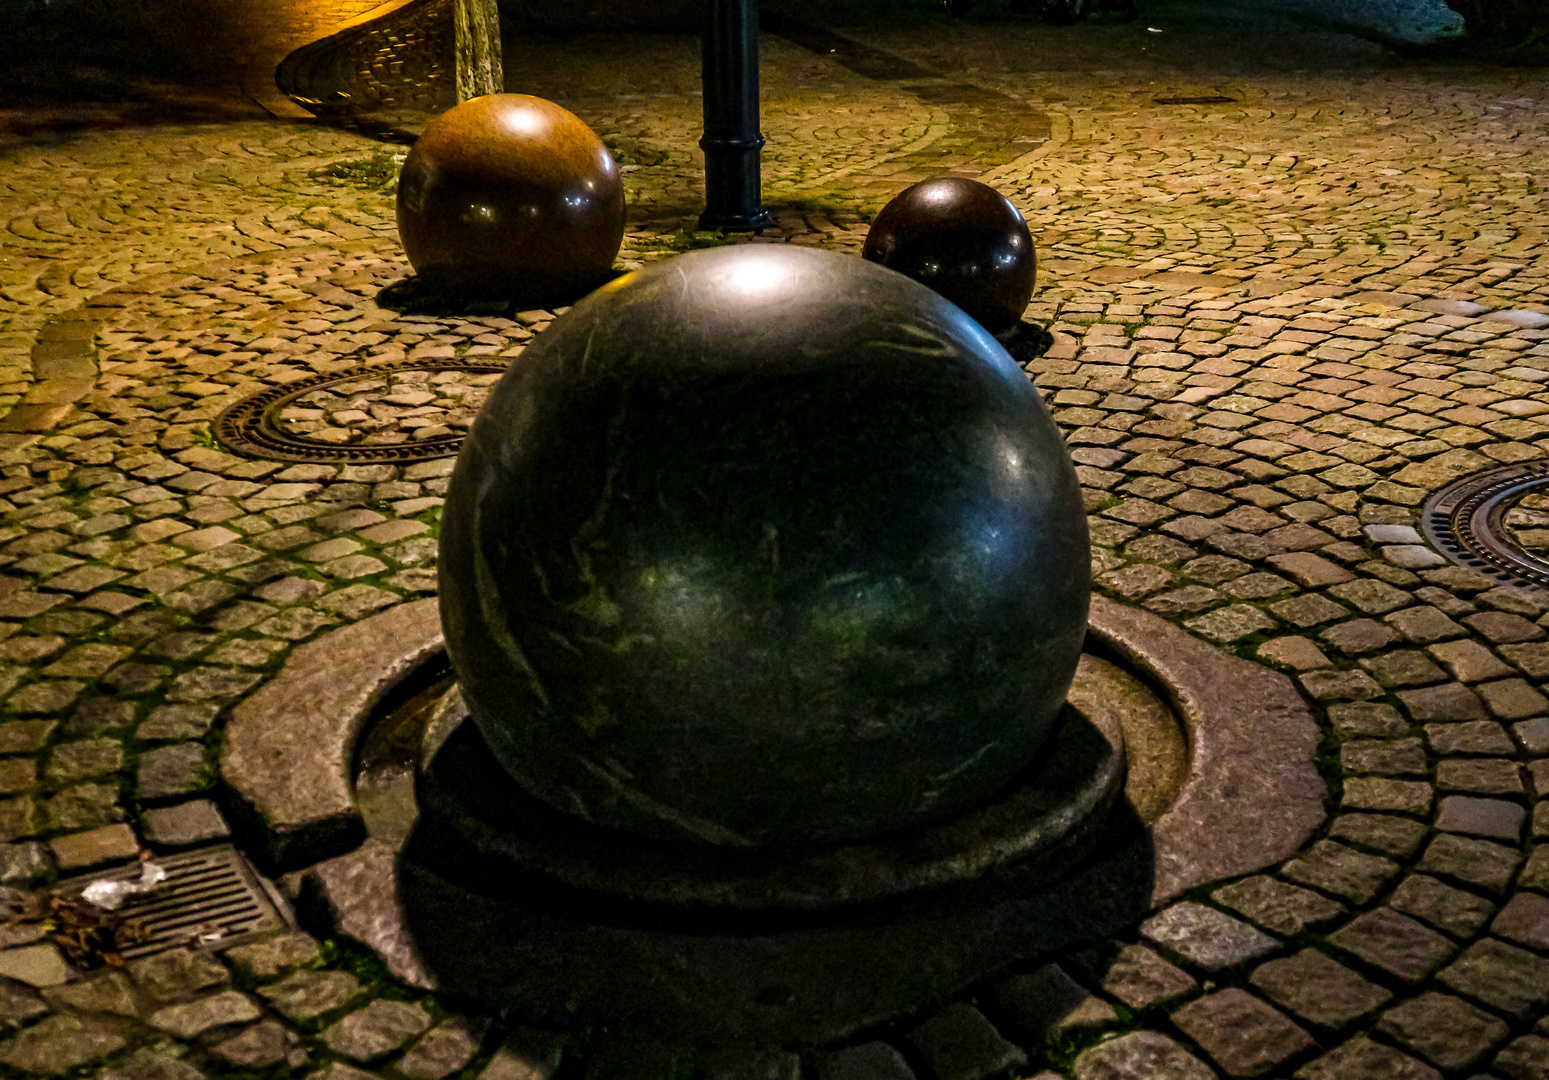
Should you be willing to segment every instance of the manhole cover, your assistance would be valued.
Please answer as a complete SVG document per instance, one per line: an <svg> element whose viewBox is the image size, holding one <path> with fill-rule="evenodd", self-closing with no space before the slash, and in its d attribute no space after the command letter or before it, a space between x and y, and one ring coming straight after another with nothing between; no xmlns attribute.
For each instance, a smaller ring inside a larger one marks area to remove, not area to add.
<svg viewBox="0 0 1549 1080"><path fill-rule="evenodd" d="M1502 579L1549 587L1549 463L1534 462L1493 469L1461 479L1433 495L1424 506L1422 526L1427 538L1437 550L1461 565Z"/></svg>
<svg viewBox="0 0 1549 1080"><path fill-rule="evenodd" d="M221 411L213 426L216 439L233 452L249 457L295 462L404 463L454 456L490 387L507 368L500 362L473 363L448 360L369 365L277 386L241 400Z"/></svg>
<svg viewBox="0 0 1549 1080"><path fill-rule="evenodd" d="M125 960L142 957L202 942L217 942L224 947L250 936L283 929L291 925L283 906L232 845L224 845L157 858L155 862L166 870L168 876L152 893L129 898L117 913L142 925L148 935L144 941L120 950ZM57 891L62 896L77 897L94 882L134 880L141 876L139 863L63 881Z"/></svg>

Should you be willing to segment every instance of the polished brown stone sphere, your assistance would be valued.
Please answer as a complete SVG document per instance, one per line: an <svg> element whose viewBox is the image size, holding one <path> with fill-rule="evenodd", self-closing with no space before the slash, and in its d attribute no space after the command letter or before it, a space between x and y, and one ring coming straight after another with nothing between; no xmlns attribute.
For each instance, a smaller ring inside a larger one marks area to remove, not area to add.
<svg viewBox="0 0 1549 1080"><path fill-rule="evenodd" d="M397 200L397 221L404 250L417 273L436 285L537 303L570 301L607 279L623 237L624 203L621 175L603 143L578 117L550 101L521 94L496 94L465 101L429 123L411 150L401 172Z"/></svg>
<svg viewBox="0 0 1549 1080"><path fill-rule="evenodd" d="M438 570L445 642L472 717L497 758L528 793L593 823L658 838L744 848L833 844L946 818L988 800L1034 761L1054 727L1085 639L1091 556L1080 487L1058 429L1022 370L978 322L915 281L853 257L791 245L739 245L685 254L608 283L540 333L492 391L460 454L444 506Z"/></svg>
<svg viewBox="0 0 1549 1080"><path fill-rule="evenodd" d="M1017 325L1032 294L1036 272L1036 256L1028 227L1017 209L1003 195L983 183L960 177L940 177L915 184L891 200L875 218L863 247L863 257L914 278L952 301L992 333L1001 335Z"/></svg>

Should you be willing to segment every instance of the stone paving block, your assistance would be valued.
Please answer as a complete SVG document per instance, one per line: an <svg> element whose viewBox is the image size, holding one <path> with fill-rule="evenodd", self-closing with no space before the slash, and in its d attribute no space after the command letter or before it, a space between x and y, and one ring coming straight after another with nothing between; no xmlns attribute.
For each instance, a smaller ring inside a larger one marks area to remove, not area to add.
<svg viewBox="0 0 1549 1080"><path fill-rule="evenodd" d="M320 957L319 943L309 935L299 931L292 931L249 944L239 945L225 950L224 955L227 961L252 978L262 980L272 979L291 968L309 964Z"/></svg>
<svg viewBox="0 0 1549 1080"><path fill-rule="evenodd" d="M1501 723L1486 721L1468 722L1444 724L1430 724L1425 726L1426 736L1431 747L1436 753L1446 755L1475 755L1496 756L1512 754L1515 748Z"/></svg>
<svg viewBox="0 0 1549 1080"><path fill-rule="evenodd" d="M122 1022L108 1018L55 1015L46 1018L0 1045L0 1063L13 1069L35 1074L56 1075L107 1057L128 1044L128 1034Z"/></svg>
<svg viewBox="0 0 1549 1080"><path fill-rule="evenodd" d="M180 803L172 806L147 809L139 824L144 837L153 844L164 847L184 847L230 836L230 829L216 805L207 798Z"/></svg>
<svg viewBox="0 0 1549 1080"><path fill-rule="evenodd" d="M1260 659L1299 671L1304 671L1329 666L1329 660L1319 648L1308 638L1293 635L1276 638L1259 646L1257 653Z"/></svg>
<svg viewBox="0 0 1549 1080"><path fill-rule="evenodd" d="M1141 924L1141 934L1149 940L1210 971L1227 969L1259 958L1278 948L1278 940L1217 910L1191 901L1172 906Z"/></svg>
<svg viewBox="0 0 1549 1080"><path fill-rule="evenodd" d="M54 860L62 870L82 869L106 863L131 859L139 853L139 843L134 833L127 825L116 824L53 838L49 843Z"/></svg>
<svg viewBox="0 0 1549 1080"><path fill-rule="evenodd" d="M1388 1010L1378 1023L1378 1030L1442 1069L1459 1070L1479 1063L1491 1049L1505 1041L1509 1033L1507 1025L1497 1017L1457 998L1428 991L1419 997Z"/></svg>
<svg viewBox="0 0 1549 1080"><path fill-rule="evenodd" d="M1442 831L1514 842L1520 838L1526 811L1520 804L1500 799L1484 799L1459 796L1450 796L1441 800L1435 827Z"/></svg>
<svg viewBox="0 0 1549 1080"><path fill-rule="evenodd" d="M128 963L127 971L137 986L156 1000L164 1002L173 1001L229 984L231 979L229 971L214 957L203 950L185 948L172 950Z"/></svg>
<svg viewBox="0 0 1549 1080"><path fill-rule="evenodd" d="M1099 983L1103 991L1134 1009L1145 1009L1186 996L1197 987L1196 981L1184 971L1168 962L1147 947L1140 945L1123 946L1112 956L1100 948L1076 957L1086 974Z"/></svg>
<svg viewBox="0 0 1549 1080"><path fill-rule="evenodd" d="M1330 839L1343 840L1355 846L1371 848L1388 856L1407 857L1417 850L1428 830L1424 823L1412 819L1383 814L1356 813L1342 815L1334 820L1328 835Z"/></svg>
<svg viewBox="0 0 1549 1080"><path fill-rule="evenodd" d="M1469 639L1432 644L1426 651L1458 682L1473 683L1510 677L1515 674L1514 670L1481 644Z"/></svg>
<svg viewBox="0 0 1549 1080"><path fill-rule="evenodd" d="M215 1028L250 1022L260 1017L262 1011L250 998L236 991L229 990L204 998L159 1009L149 1017L149 1024L182 1039L191 1039Z"/></svg>
<svg viewBox="0 0 1549 1080"><path fill-rule="evenodd" d="M1463 618L1463 623L1496 644L1515 644L1527 641L1538 641L1544 638L1545 632L1530 621L1518 615L1497 611L1485 611Z"/></svg>
<svg viewBox="0 0 1549 1080"><path fill-rule="evenodd" d="M108 1013L136 1019L139 1014L139 1005L129 980L122 972L109 971L85 981L51 987L43 990L43 998L57 1009L62 1006L83 1012L96 1013Z"/></svg>
<svg viewBox="0 0 1549 1080"><path fill-rule="evenodd" d="M1499 913L1491 927L1492 933L1541 952L1549 952L1549 899L1525 891L1514 896Z"/></svg>
<svg viewBox="0 0 1549 1080"><path fill-rule="evenodd" d="M1374 1080L1379 1077L1383 1080L1441 1080L1441 1074L1432 1067L1388 1046L1374 1042L1364 1034L1358 1035L1294 1073L1296 1080Z"/></svg>
<svg viewBox="0 0 1549 1080"><path fill-rule="evenodd" d="M140 798L148 800L162 799L193 793L209 787L213 783L205 761L205 747L199 743L183 742L147 751L140 756L137 772L136 789Z"/></svg>
<svg viewBox="0 0 1549 1080"><path fill-rule="evenodd" d="M411 1080L440 1080L464 1068L478 1051L486 1024L453 1015L432 1028L394 1064L395 1070Z"/></svg>
<svg viewBox="0 0 1549 1080"><path fill-rule="evenodd" d="M1236 911L1274 933L1287 937L1328 924L1346 913L1345 905L1312 891L1294 886L1263 875L1258 875L1215 890L1211 897L1217 902Z"/></svg>
<svg viewBox="0 0 1549 1080"><path fill-rule="evenodd" d="M1493 1063L1494 1071L1515 1080L1549 1080L1549 1039L1536 1035L1526 1035L1509 1044L1496 1057Z"/></svg>
<svg viewBox="0 0 1549 1080"><path fill-rule="evenodd" d="M1420 689L1399 691L1397 696L1413 720L1422 724L1434 721L1468 721L1490 719L1484 704L1472 690L1455 682Z"/></svg>
<svg viewBox="0 0 1549 1080"><path fill-rule="evenodd" d="M1173 1024L1198 1043L1231 1076L1259 1076L1314 1048L1315 1044L1307 1033L1283 1014L1241 989L1229 988L1191 1002L1172 1014Z"/></svg>
<svg viewBox="0 0 1549 1080"><path fill-rule="evenodd" d="M1290 958L1267 962L1254 971L1250 981L1271 1000L1303 1020L1324 1028L1337 1030L1374 1011L1392 999L1392 993L1370 982L1315 949L1305 949Z"/></svg>
<svg viewBox="0 0 1549 1080"><path fill-rule="evenodd" d="M309 1020L343 1007L359 995L361 989L359 981L350 973L335 971L299 971L269 985L260 987L258 992L274 1009L292 1020Z"/></svg>
<svg viewBox="0 0 1549 1080"><path fill-rule="evenodd" d="M1082 988L1057 964L1048 964L1030 974L1013 976L994 985L989 992L995 1015L1012 1034L1034 1045L1058 1040L1076 1031L1105 1028L1117 1022L1117 1015L1111 1005Z"/></svg>
<svg viewBox="0 0 1549 1080"><path fill-rule="evenodd" d="M1521 852L1489 841L1443 834L1434 837L1416 867L1421 871L1451 878L1463 884L1473 886L1497 895L1504 893L1522 860Z"/></svg>
<svg viewBox="0 0 1549 1080"><path fill-rule="evenodd" d="M1549 641L1524 644L1501 644L1496 649L1505 659L1531 678L1538 679L1549 678Z"/></svg>
<svg viewBox="0 0 1549 1080"><path fill-rule="evenodd" d="M818 1080L914 1080L914 1074L900 1052L892 1046L882 1041L872 1041L824 1055L817 1060L816 1073Z"/></svg>
<svg viewBox="0 0 1549 1080"><path fill-rule="evenodd" d="M244 1069L264 1069L283 1064L297 1066L306 1060L306 1053L296 1047L297 1037L276 1021L266 1020L245 1029L215 1044L213 1053L229 1065Z"/></svg>
<svg viewBox="0 0 1549 1080"><path fill-rule="evenodd" d="M1330 944L1385 972L1413 985L1421 982L1456 953L1456 947L1446 938L1416 921L1387 908L1380 908L1360 916L1328 938Z"/></svg>
<svg viewBox="0 0 1549 1080"><path fill-rule="evenodd" d="M1298 680L1309 695L1320 702L1337 701L1362 701L1382 696L1383 688L1365 672L1357 670L1315 670L1299 674Z"/></svg>
<svg viewBox="0 0 1549 1080"><path fill-rule="evenodd" d="M1345 809L1395 812L1422 815L1429 812L1434 798L1434 791L1428 782L1366 777L1352 777L1344 781L1341 805Z"/></svg>
<svg viewBox="0 0 1549 1080"><path fill-rule="evenodd" d="M1529 753L1540 754L1549 754L1549 717L1543 717L1512 724L1512 730L1515 737Z"/></svg>
<svg viewBox="0 0 1549 1080"><path fill-rule="evenodd" d="M1535 889L1544 892L1549 892L1549 844L1539 844L1532 847L1531 852L1517 883L1520 888Z"/></svg>
<svg viewBox="0 0 1549 1080"><path fill-rule="evenodd" d="M1215 1080L1215 1072L1187 1052L1174 1041L1159 1033L1150 1031L1137 1031L1109 1040L1082 1052L1072 1065L1074 1080Z"/></svg>
<svg viewBox="0 0 1549 1080"><path fill-rule="evenodd" d="M1549 699L1522 679L1514 678L1480 684L1474 687L1492 714L1504 720L1519 720L1541 714L1549 710Z"/></svg>
<svg viewBox="0 0 1549 1080"><path fill-rule="evenodd" d="M1347 773L1372 773L1388 776L1424 776L1429 772L1424 750L1418 737L1392 740L1368 740L1347 742L1340 747L1341 765Z"/></svg>
<svg viewBox="0 0 1549 1080"><path fill-rule="evenodd" d="M1389 907L1419 919L1455 937L1467 939L1473 937L1494 914L1495 904L1471 892L1448 885L1434 878L1421 874L1411 874L1403 879L1389 898Z"/></svg>
<svg viewBox="0 0 1549 1080"><path fill-rule="evenodd" d="M1406 640L1419 644L1425 644L1463 636L1467 631L1439 608L1432 606L1421 606L1402 609L1384 617L1384 621L1400 633ZM1432 655L1442 659L1432 649Z"/></svg>
<svg viewBox="0 0 1549 1080"><path fill-rule="evenodd" d="M1529 1019L1549 1005L1549 960L1512 945L1486 938L1470 946L1458 960L1438 974L1438 981L1455 991L1520 1021Z"/></svg>
<svg viewBox="0 0 1549 1080"><path fill-rule="evenodd" d="M1517 761L1510 759L1479 758L1460 760L1443 760L1437 766L1437 787L1443 790L1474 792L1491 795L1519 796L1525 793Z"/></svg>
<svg viewBox="0 0 1549 1080"><path fill-rule="evenodd" d="M378 999L338 1021L323 1031L321 1037L325 1045L334 1052L350 1059L364 1063L375 1061L399 1049L430 1026L432 1018L419 1006L411 1003Z"/></svg>
<svg viewBox="0 0 1549 1080"><path fill-rule="evenodd" d="M1393 706L1380 702L1335 703L1327 708L1328 716L1337 729L1348 736L1365 736L1388 737L1404 734L1408 729L1408 724Z"/></svg>
<svg viewBox="0 0 1549 1080"><path fill-rule="evenodd" d="M962 1002L949 1005L909 1033L906 1038L924 1063L927 1075L940 1080L979 1080L997 1076L1027 1064L1026 1055L1001 1035L984 1015L972 1006Z"/></svg>

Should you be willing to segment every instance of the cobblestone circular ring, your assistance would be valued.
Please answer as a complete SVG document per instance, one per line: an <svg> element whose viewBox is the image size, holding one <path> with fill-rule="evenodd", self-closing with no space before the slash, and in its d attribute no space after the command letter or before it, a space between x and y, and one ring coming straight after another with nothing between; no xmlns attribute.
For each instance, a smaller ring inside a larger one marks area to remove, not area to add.
<svg viewBox="0 0 1549 1080"><path fill-rule="evenodd" d="M1549 490L1549 463L1529 462L1492 469L1463 478L1435 493L1425 504L1421 525L1428 540L1444 555L1465 567L1500 578L1549 588Z"/></svg>
<svg viewBox="0 0 1549 1080"><path fill-rule="evenodd" d="M507 368L504 363L427 360L384 364L367 364L274 387L235 402L217 416L212 429L217 440L234 453L249 457L292 462L321 463L410 463L457 455L465 431L433 424L442 430L424 437L387 441L346 441L360 434L337 427L325 429L334 433L333 439L317 437L306 422L312 412L322 417L322 411L302 408L313 394L345 391L347 396L357 397L389 389L387 381L405 373L422 372L434 375L450 372L487 376L490 383ZM388 392L365 404L405 404L386 400L396 396ZM307 414L297 423L297 414Z"/></svg>

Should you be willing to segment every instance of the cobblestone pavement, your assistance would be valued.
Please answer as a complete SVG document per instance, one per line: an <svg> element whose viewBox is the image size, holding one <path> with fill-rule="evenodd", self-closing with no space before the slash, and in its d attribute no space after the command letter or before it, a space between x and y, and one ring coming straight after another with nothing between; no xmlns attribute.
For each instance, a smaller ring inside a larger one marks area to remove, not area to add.
<svg viewBox="0 0 1549 1080"><path fill-rule="evenodd" d="M1275 871L1204 888L1115 941L977 992L914 1030L807 1064L822 1074L977 1080L1008 1071L1079 1077L1545 1078L1549 1065L1549 597L1445 564L1414 531L1427 493L1482 467L1543 458L1549 397L1549 262L1540 186L1549 181L1549 78L1540 72L1423 65L1306 21L1204 23L1180 0L1121 28L932 23L840 28L859 48L769 36L765 44L766 181L779 226L758 239L856 250L882 201L914 179L948 168L995 182L1028 214L1044 261L1030 316L1051 326L1056 346L1029 368L1066 433L1088 497L1098 586L1244 656L1291 672L1323 718L1330 821L1306 850ZM0 140L0 654L0 873L13 908L57 875L223 837L214 755L228 706L276 671L297 643L432 590L438 515L450 458L409 465L285 464L230 455L212 441L211 418L239 397L362 364L514 358L555 313L495 308L451 312L404 301L390 195L397 147L324 125L245 120ZM93 971L70 971L36 919L0 924L0 1068L19 1073L161 1080L222 1076L549 1077L560 1057L541 1034L456 1016L435 996L395 981L348 940L291 935L221 953L189 949ZM624 267L725 239L698 233L696 43L683 37L508 39L509 84L569 105L611 140L627 173L631 212ZM296 404L297 429L328 443L362 442L376 431L453 432L479 398L481 375L361 380ZM372 79L404 81L395 122L419 123L436 90L387 64ZM1207 95L1218 105L1158 104Z"/></svg>

